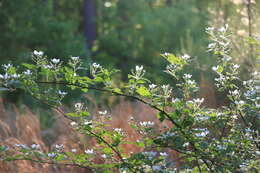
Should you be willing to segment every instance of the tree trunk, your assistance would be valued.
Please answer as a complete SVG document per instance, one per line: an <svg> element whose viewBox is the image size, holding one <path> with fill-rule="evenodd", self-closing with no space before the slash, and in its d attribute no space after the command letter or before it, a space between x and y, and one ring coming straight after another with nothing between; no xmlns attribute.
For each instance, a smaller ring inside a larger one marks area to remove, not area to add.
<svg viewBox="0 0 260 173"><path fill-rule="evenodd" d="M95 18L96 20L96 11L95 0L85 0L84 3L84 30L87 46L90 50L93 44L93 43L97 36L96 23Z"/></svg>
<svg viewBox="0 0 260 173"><path fill-rule="evenodd" d="M166 0L166 4L169 6L173 5L172 4L172 0Z"/></svg>

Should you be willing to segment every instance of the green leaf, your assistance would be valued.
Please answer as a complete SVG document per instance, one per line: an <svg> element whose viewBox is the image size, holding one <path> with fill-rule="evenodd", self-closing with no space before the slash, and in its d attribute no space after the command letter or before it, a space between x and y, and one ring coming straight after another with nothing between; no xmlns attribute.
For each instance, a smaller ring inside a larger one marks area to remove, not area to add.
<svg viewBox="0 0 260 173"><path fill-rule="evenodd" d="M222 73L224 69L223 66L218 66L217 70L215 70L219 73Z"/></svg>
<svg viewBox="0 0 260 173"><path fill-rule="evenodd" d="M120 90L122 89L116 88L115 89L114 87L113 92L120 94L122 94L124 93Z"/></svg>
<svg viewBox="0 0 260 173"><path fill-rule="evenodd" d="M162 55L164 58L172 64L177 64L182 66L186 64L185 60L181 59L183 58L178 57L173 54L169 53L167 56L163 54Z"/></svg>
<svg viewBox="0 0 260 173"><path fill-rule="evenodd" d="M13 161L17 159L13 157L8 157L3 159L5 160L3 161Z"/></svg>
<svg viewBox="0 0 260 173"><path fill-rule="evenodd" d="M67 113L64 115L72 117L82 117L82 115L81 114L71 113Z"/></svg>
<svg viewBox="0 0 260 173"><path fill-rule="evenodd" d="M105 154L109 155L113 153L113 150L110 148L107 147L103 149L104 154Z"/></svg>
<svg viewBox="0 0 260 173"><path fill-rule="evenodd" d="M164 113L160 112L157 114L157 117L161 122L165 120L165 116Z"/></svg>
<svg viewBox="0 0 260 173"><path fill-rule="evenodd" d="M57 161L61 161L65 159L65 156L62 154L60 154L56 156L55 160Z"/></svg>
<svg viewBox="0 0 260 173"><path fill-rule="evenodd" d="M88 116L91 114L89 112L84 111L79 114L83 117L86 116Z"/></svg>
<svg viewBox="0 0 260 173"><path fill-rule="evenodd" d="M95 82L99 83L104 82L103 78L99 77L96 77L92 80Z"/></svg>
<svg viewBox="0 0 260 173"><path fill-rule="evenodd" d="M184 128L191 126L194 122L194 118L189 116L190 117L186 117L183 121L182 124Z"/></svg>
<svg viewBox="0 0 260 173"><path fill-rule="evenodd" d="M9 148L7 146L0 146L0 151L5 151Z"/></svg>
<svg viewBox="0 0 260 173"><path fill-rule="evenodd" d="M137 89L137 93L142 96L147 97L151 96L151 93L150 92L146 87L142 86Z"/></svg>
<svg viewBox="0 0 260 173"><path fill-rule="evenodd" d="M23 66L29 69L31 69L31 70L36 68L36 66L32 64L22 63Z"/></svg>

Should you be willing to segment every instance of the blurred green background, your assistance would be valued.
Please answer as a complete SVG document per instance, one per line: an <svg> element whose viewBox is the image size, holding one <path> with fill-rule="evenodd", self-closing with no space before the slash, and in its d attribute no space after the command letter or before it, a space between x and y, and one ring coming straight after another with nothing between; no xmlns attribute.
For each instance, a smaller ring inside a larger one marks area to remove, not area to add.
<svg viewBox="0 0 260 173"><path fill-rule="evenodd" d="M67 0L0 0L0 64L11 62L15 64L30 61L30 53L34 50L42 50L51 58L59 58L63 60L72 56L80 56L86 65L92 62L97 62L107 67L117 68L122 70L122 75L120 78L124 81L131 68L137 65L143 65L149 73L152 80L156 82L160 82L175 83L163 71L166 62L159 55L165 52L172 52L178 55L186 53L190 54L194 58L193 69L187 69L187 72L192 73L199 83L201 79L211 82L214 75L210 70L215 61L214 57L207 53L206 48L208 43L208 39L205 33L205 27L209 26L220 27L228 23L233 34L233 42L234 48L232 53L235 58L234 60L241 64L244 69L254 68L256 54L253 47L246 42L249 36L256 36L258 32L260 21L259 16L260 4L259 0L73 0L75 1ZM17 104L26 104L33 108L40 106L34 101L18 92L9 94L2 93L2 97Z"/></svg>

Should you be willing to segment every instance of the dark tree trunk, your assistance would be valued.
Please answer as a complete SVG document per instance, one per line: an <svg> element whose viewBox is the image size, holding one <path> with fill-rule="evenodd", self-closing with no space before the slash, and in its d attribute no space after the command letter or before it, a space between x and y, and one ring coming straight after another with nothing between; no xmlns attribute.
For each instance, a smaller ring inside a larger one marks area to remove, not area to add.
<svg viewBox="0 0 260 173"><path fill-rule="evenodd" d="M166 4L169 6L173 5L172 4L172 0L166 0Z"/></svg>
<svg viewBox="0 0 260 173"><path fill-rule="evenodd" d="M97 34L96 21L95 22L96 16L96 11L95 0L85 0L84 3L84 31L87 44L88 48L90 49L92 47L93 43L96 38Z"/></svg>

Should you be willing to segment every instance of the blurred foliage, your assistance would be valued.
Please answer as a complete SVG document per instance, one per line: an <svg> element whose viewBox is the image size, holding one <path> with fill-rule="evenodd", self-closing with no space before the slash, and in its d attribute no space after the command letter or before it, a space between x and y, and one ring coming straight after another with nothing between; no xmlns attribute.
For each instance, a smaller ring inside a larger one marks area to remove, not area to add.
<svg viewBox="0 0 260 173"><path fill-rule="evenodd" d="M9 1L5 0L0 2L0 34L1 32L0 41L0 58L1 63L6 63L9 61L16 63L26 61L25 57L28 57L28 53L35 49L42 50L51 57L55 57L63 59L68 57L70 55L75 55L80 56L87 60L88 51L86 49L84 38L79 31L79 25L81 21L80 9L82 4L81 1L74 1L62 0L58 1L48 0L44 1L40 0L22 0L24 1L16 0Z"/></svg>
<svg viewBox="0 0 260 173"><path fill-rule="evenodd" d="M163 80L164 74L157 69L159 69L166 64L159 58L161 53L166 52L177 52L181 54L187 53L191 55L198 55L197 60L197 67L200 68L199 64L206 61L208 64L212 64L212 59L205 53L204 48L207 43L207 37L204 32L204 29L209 21L207 8L202 8L208 5L208 1L200 0L183 0L179 1L175 0L170 1L160 0L134 0L128 1L124 0L120 1L116 0L104 1L97 1L98 17L97 23L98 25L98 36L95 47L93 48L96 53L94 59L99 61L100 63L109 64L118 68L123 69L123 73L128 73L135 64L142 64L150 71L155 71L152 75L156 75L156 80Z"/></svg>

